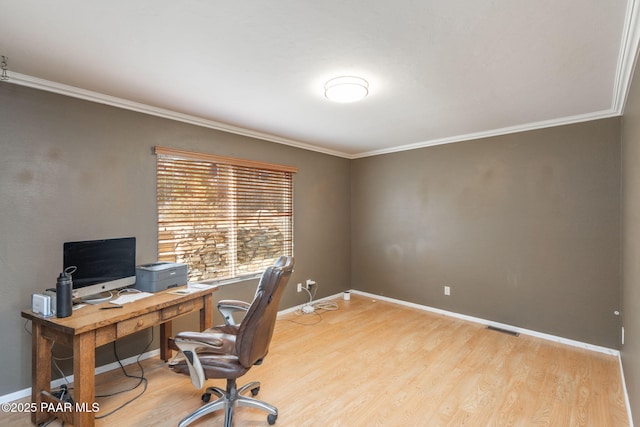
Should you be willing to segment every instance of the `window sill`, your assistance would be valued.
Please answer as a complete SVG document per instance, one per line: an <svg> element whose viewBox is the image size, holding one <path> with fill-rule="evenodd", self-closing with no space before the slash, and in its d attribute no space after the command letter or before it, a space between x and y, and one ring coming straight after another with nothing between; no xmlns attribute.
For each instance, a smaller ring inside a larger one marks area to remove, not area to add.
<svg viewBox="0 0 640 427"><path fill-rule="evenodd" d="M198 283L201 283L209 285L222 286L232 285L241 282L257 279L261 277L262 273L256 273L234 278L228 279L223 279L217 280L215 279L199 281Z"/></svg>

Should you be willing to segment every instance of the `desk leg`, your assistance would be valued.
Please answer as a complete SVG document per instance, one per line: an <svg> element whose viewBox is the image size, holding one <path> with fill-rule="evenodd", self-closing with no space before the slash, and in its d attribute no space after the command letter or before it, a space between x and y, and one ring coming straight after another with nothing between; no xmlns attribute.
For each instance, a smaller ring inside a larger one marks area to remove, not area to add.
<svg viewBox="0 0 640 427"><path fill-rule="evenodd" d="M41 398L41 391L50 391L51 383L51 354L52 344L50 340L44 337L44 327L38 322L32 322L32 402L36 404L36 411L31 413L31 422L37 425L46 421L52 417L52 414L40 411L42 399Z"/></svg>
<svg viewBox="0 0 640 427"><path fill-rule="evenodd" d="M213 296L210 292L209 294L203 296L203 307L200 313L200 327L201 331L213 327Z"/></svg>
<svg viewBox="0 0 640 427"><path fill-rule="evenodd" d="M86 333L75 336L73 342L73 347L74 361L73 365L74 371L74 391L73 395L76 403L76 409L81 409L73 413L73 426L94 426L95 420L95 415L92 411L92 406L95 401L95 352L96 346L95 331L91 331Z"/></svg>
<svg viewBox="0 0 640 427"><path fill-rule="evenodd" d="M168 362L172 355L171 349L169 347L169 340L172 335L172 321L167 321L167 322L160 324L160 357L162 361Z"/></svg>

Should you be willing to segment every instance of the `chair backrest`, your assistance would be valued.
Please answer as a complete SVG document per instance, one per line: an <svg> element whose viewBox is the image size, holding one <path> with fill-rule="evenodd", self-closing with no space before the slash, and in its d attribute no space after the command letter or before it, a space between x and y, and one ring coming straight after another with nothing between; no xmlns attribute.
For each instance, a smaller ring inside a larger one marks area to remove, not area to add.
<svg viewBox="0 0 640 427"><path fill-rule="evenodd" d="M267 268L262 275L254 298L239 327L236 339L236 351L240 364L248 368L262 360L267 354L275 326L280 300L293 269L294 257L281 256L274 265Z"/></svg>

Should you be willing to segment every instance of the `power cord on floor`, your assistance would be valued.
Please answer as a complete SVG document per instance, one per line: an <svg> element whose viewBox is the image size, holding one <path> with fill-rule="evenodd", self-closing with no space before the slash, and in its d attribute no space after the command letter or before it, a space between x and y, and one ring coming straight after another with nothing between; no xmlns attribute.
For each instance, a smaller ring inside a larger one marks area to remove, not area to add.
<svg viewBox="0 0 640 427"><path fill-rule="evenodd" d="M127 372L117 353L116 341L113 342L113 351L117 361L124 375L129 378L139 379L137 384L131 388L122 390L112 393L95 396L98 398L114 396L123 393L134 390L144 383L143 388L140 393L121 405L106 414L94 417L97 419L101 419L109 416L135 401L143 395L147 389L148 383L148 379L144 377L144 369L140 361L140 359L144 353L146 353L152 342L154 337L154 329L151 327L151 338L142 351L136 359L136 363L139 367L141 372L140 375L132 375Z"/></svg>
<svg viewBox="0 0 640 427"><path fill-rule="evenodd" d="M313 281L307 281L307 285L300 288L305 290L309 296L309 302L303 305L301 309L303 314L309 314L313 313L317 310L323 310L328 311L337 310L338 306L335 302L331 301L322 301L314 303L313 301L316 295L318 287L317 283Z"/></svg>
<svg viewBox="0 0 640 427"><path fill-rule="evenodd" d="M319 301L314 303L313 301L317 292L318 287L316 282L307 281L307 286L303 286L299 289L306 291L309 297L309 302L304 304L300 309L295 312L296 316L314 317L316 321L308 322L302 322L292 319L283 319L294 323L304 325L314 325L322 321L322 313L328 311L334 311L339 309L338 304L334 301Z"/></svg>
<svg viewBox="0 0 640 427"><path fill-rule="evenodd" d="M338 306L336 302L332 301L320 301L313 304L313 305L316 310L333 311L338 310Z"/></svg>
<svg viewBox="0 0 640 427"><path fill-rule="evenodd" d="M287 318L281 320L301 325L308 326L314 325L320 323L322 319L322 315L320 313L316 312L311 313L307 314L303 314L299 309L294 314L299 318L303 318L308 319L313 318L310 322L306 321L302 322L295 319Z"/></svg>

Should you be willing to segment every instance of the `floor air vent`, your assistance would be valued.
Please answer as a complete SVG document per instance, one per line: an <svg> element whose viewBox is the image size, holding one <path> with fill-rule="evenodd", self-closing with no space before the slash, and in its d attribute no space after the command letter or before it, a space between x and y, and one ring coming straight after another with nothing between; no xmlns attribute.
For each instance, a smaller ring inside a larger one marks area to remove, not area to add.
<svg viewBox="0 0 640 427"><path fill-rule="evenodd" d="M519 336L519 333L517 332L493 326L487 326L487 329L491 330L517 337Z"/></svg>

